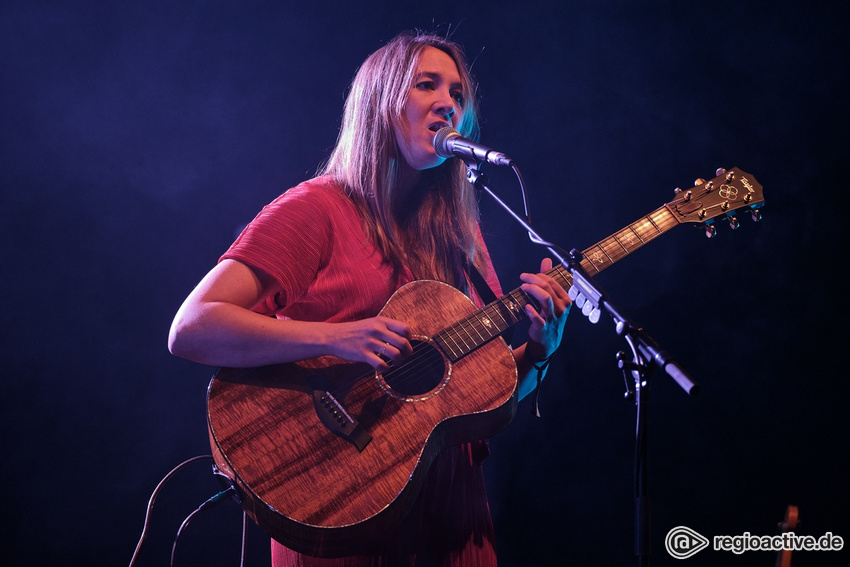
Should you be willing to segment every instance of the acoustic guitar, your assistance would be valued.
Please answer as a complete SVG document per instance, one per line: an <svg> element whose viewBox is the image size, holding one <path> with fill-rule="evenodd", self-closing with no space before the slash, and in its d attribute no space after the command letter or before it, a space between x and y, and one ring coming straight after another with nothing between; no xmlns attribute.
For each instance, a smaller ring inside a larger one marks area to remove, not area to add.
<svg viewBox="0 0 850 567"><path fill-rule="evenodd" d="M325 356L293 363L246 369L222 368L216 372L208 388L208 432L217 468L236 488L241 504L250 517L274 538L294 550L314 556L333 557L362 553L386 537L409 509L435 456L447 446L491 437L510 424L517 404L517 371L511 349L499 335L525 318L524 305L534 301L518 288L480 309L458 290L435 281L414 281L397 289L380 314L409 323L412 333L413 355L384 373L375 372L371 367ZM762 188L752 176L736 168L677 193L670 202L584 251L581 266L592 276L682 223L706 223L708 234L713 235L713 219L726 217L735 228L737 210L746 210L756 218L763 203ZM564 266L556 266L548 273L567 290L571 285L571 274Z"/></svg>

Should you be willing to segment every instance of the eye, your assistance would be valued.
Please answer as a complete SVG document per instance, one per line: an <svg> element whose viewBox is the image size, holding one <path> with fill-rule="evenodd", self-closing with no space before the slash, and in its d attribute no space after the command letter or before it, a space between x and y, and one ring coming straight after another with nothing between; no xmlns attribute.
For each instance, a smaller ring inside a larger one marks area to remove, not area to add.
<svg viewBox="0 0 850 567"><path fill-rule="evenodd" d="M424 81L421 81L414 86L418 89L425 90L434 90L435 88L434 81L428 80Z"/></svg>
<svg viewBox="0 0 850 567"><path fill-rule="evenodd" d="M451 93L452 98L456 101L458 105L462 108L464 104L465 98L462 92L458 91L455 91Z"/></svg>

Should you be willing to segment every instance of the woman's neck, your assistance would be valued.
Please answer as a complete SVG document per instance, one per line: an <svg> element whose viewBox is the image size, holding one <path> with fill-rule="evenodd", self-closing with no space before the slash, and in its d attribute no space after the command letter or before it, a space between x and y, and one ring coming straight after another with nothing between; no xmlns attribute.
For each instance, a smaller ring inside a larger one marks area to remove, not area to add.
<svg viewBox="0 0 850 567"><path fill-rule="evenodd" d="M393 190L394 194L391 207L394 220L399 228L407 226L419 212L423 202L426 196L422 186L425 172L413 169L406 164L399 164L397 184Z"/></svg>
<svg viewBox="0 0 850 567"><path fill-rule="evenodd" d="M399 202L404 203L409 201L411 197L415 197L415 190L422 177L422 172L418 170L413 169L402 160L398 161L398 172L396 192Z"/></svg>

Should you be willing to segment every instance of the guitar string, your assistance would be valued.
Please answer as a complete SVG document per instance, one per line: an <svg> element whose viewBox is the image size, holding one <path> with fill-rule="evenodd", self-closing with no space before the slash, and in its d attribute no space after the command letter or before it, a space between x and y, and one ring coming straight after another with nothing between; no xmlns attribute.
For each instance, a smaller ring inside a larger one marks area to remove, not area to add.
<svg viewBox="0 0 850 567"><path fill-rule="evenodd" d="M597 273L619 261L679 224L674 217L664 206L640 220L631 224L591 247L583 253L588 261L589 266L584 266L586 270L590 267ZM629 250L617 236L629 231L633 232L640 242ZM598 249L608 261L601 260L590 251ZM652 215L656 215L656 220L652 219Z"/></svg>
<svg viewBox="0 0 850 567"><path fill-rule="evenodd" d="M437 336L442 336L454 359L458 360L476 348L488 342L521 320L520 316L513 324L504 319L503 311L498 308L498 304L504 305L504 299L510 296L516 303L523 304L515 298L518 293L525 302L529 301L524 294L516 290L441 331ZM665 205L643 218L650 223L632 223L588 249L598 248L608 259L613 264L678 225L678 221ZM413 353L408 362L383 374L385 382L388 374L400 375L402 378L393 377L392 382L404 388L421 380L423 375L433 373L436 368L444 367L443 357L438 348L426 342L420 342L413 346ZM479 314L492 321L492 314L498 315L507 326L492 335L489 329L482 335L480 324L486 324L479 318ZM617 235L630 230L641 242L631 250L624 246ZM335 388L335 394L352 387L358 382L373 375L376 371L370 371ZM549 271L549 275L558 276L569 285L572 280L563 273L563 267L559 264ZM688 201L684 196L670 202L669 205L677 205ZM431 356L423 357L419 355L424 347L430 351ZM700 198L709 193L704 187L696 197ZM601 269L593 263L590 264L598 271L607 267L603 261ZM465 333L472 343L472 349L461 334ZM614 250L609 251L605 249L606 244L614 244ZM454 343L454 347L447 343L449 339ZM454 349L461 346L458 339L463 343L462 348ZM515 313L507 307L509 313ZM479 338L475 339L473 331ZM651 225L655 230L647 228ZM441 354L437 358L433 354Z"/></svg>
<svg viewBox="0 0 850 567"><path fill-rule="evenodd" d="M505 299L509 297L518 305L527 300L524 293L517 289L437 333L432 340L435 345L423 341L414 345L413 354L398 367L383 374L384 381L393 389L403 390L421 381L424 377L445 369L441 347L448 350L445 354L450 365L480 346L492 340L525 317L524 311L513 310L505 306L505 310L499 309L499 305L504 306ZM479 315L489 313L491 322L495 315L502 320L503 328L494 323L499 332L494 333L488 329L484 334L479 330L481 322ZM374 375L376 371L370 371L358 377L338 385L331 393L340 396L360 381ZM561 277L559 265L551 270L551 275ZM505 319L504 313L510 313L512 322ZM424 348L429 355L424 357L420 355ZM439 372L442 380L443 372ZM464 333L469 340L464 339ZM439 380L434 387L439 385Z"/></svg>
<svg viewBox="0 0 850 567"><path fill-rule="evenodd" d="M431 345L428 341L416 342L413 348L413 354L398 367L383 374L384 380L387 384L387 375L392 375L389 380L400 389L404 389L422 380L426 376L445 366L439 346ZM475 326L474 322L478 313L485 311L489 308L495 311L503 321L506 326L501 332L512 326L496 308L496 301L441 331L431 340L438 345L442 342L450 352L445 353L451 365L451 359L458 360L479 346L494 338L499 334L494 334L488 338L477 332L482 340L474 341L472 346L464 340L461 331L465 332L470 339L474 338L470 328ZM375 371L370 371L360 376L340 384L330 393L341 396L342 392L353 388L356 383L375 374ZM431 356L420 356L424 348L430 351Z"/></svg>
<svg viewBox="0 0 850 567"><path fill-rule="evenodd" d="M420 377L437 366L428 358L426 350L426 356L422 356L423 350L427 349L436 351L436 349L429 349L430 345L425 342L417 342L413 347L413 351L410 357L397 368L386 373L382 373L386 383L386 375L394 372L402 374L414 371L418 372ZM360 383L375 376L377 371L372 369L356 377L340 383L335 386L329 393L340 399L346 394L351 391ZM401 385L409 385L414 383L412 377L392 381ZM438 359L441 366L442 364L442 355Z"/></svg>

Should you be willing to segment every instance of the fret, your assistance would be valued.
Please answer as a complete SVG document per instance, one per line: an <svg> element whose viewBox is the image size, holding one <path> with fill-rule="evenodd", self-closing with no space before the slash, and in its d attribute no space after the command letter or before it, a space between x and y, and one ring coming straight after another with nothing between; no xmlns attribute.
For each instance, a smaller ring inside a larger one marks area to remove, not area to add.
<svg viewBox="0 0 850 567"><path fill-rule="evenodd" d="M505 331L509 326L502 321L500 323L501 314L490 306L483 311L486 320L483 322L490 333L494 336L498 335Z"/></svg>
<svg viewBox="0 0 850 567"><path fill-rule="evenodd" d="M645 242L641 237L638 231L637 232L631 223L627 228L640 242L641 245L645 244Z"/></svg>
<svg viewBox="0 0 850 567"><path fill-rule="evenodd" d="M486 336L481 332L484 325L483 321L486 320L486 317L478 318L478 313L472 315L463 320L463 325L465 328L474 330L477 335L477 340L473 337L471 332L469 332L470 337L473 338L473 343L482 344L493 337L491 336Z"/></svg>
<svg viewBox="0 0 850 567"><path fill-rule="evenodd" d="M623 229L614 235L617 240L626 251L628 255L643 245L643 242L635 231L629 226L628 226Z"/></svg>
<svg viewBox="0 0 850 567"><path fill-rule="evenodd" d="M605 244L606 240L602 240L596 245L598 249L602 251L608 263L614 263L615 260L613 258L606 248Z"/></svg>
<svg viewBox="0 0 850 567"><path fill-rule="evenodd" d="M648 216L631 225L639 235L641 239L644 243L652 240L661 233Z"/></svg>
<svg viewBox="0 0 850 567"><path fill-rule="evenodd" d="M483 308L488 320L496 327L496 331L493 335L497 335L507 330L510 326L501 312L498 306L502 302L498 300Z"/></svg>
<svg viewBox="0 0 850 567"><path fill-rule="evenodd" d="M500 333L509 327L510 325L501 312L499 308L502 299L499 299L486 306L483 310L488 320L494 325L497 330L496 334Z"/></svg>
<svg viewBox="0 0 850 567"><path fill-rule="evenodd" d="M563 265L559 264L548 273L557 280L559 277L561 281L557 282L565 289L569 289L572 285L572 275Z"/></svg>
<svg viewBox="0 0 850 567"><path fill-rule="evenodd" d="M658 232L660 235L662 232L658 226L653 220L650 215L649 215L645 217L652 225Z"/></svg>
<svg viewBox="0 0 850 567"><path fill-rule="evenodd" d="M485 311L483 310L470 317L470 323L475 329L482 343L486 342L495 336L493 333L493 324L487 316Z"/></svg>
<svg viewBox="0 0 850 567"><path fill-rule="evenodd" d="M522 309L527 305L531 305L536 307L536 300L531 295L520 288L516 290L518 304Z"/></svg>
<svg viewBox="0 0 850 567"><path fill-rule="evenodd" d="M527 303L521 289L516 289L504 297L506 301L505 305L508 309L508 313L515 324L525 318L525 314L524 307Z"/></svg>
<svg viewBox="0 0 850 567"><path fill-rule="evenodd" d="M622 248L627 256L630 252L625 245L621 242L620 238L618 238L617 234L614 234L613 237L619 245Z"/></svg>
<svg viewBox="0 0 850 567"><path fill-rule="evenodd" d="M455 329L456 335L460 340L463 344L463 352L467 353L471 351L470 346L476 344L472 336L466 328L461 325L455 324L450 328ZM466 338L463 337L465 333Z"/></svg>
<svg viewBox="0 0 850 567"><path fill-rule="evenodd" d="M453 362L458 360L465 354L458 344L454 339L455 334L452 331L452 327L450 326L434 336L434 339L448 358Z"/></svg>
<svg viewBox="0 0 850 567"><path fill-rule="evenodd" d="M518 305L510 293L500 301L500 312L509 324L513 325L519 322L522 318L521 314L522 312Z"/></svg>
<svg viewBox="0 0 850 567"><path fill-rule="evenodd" d="M596 272L602 271L605 267L606 259L604 252L598 245L595 245L588 249L583 253L588 261Z"/></svg>
<svg viewBox="0 0 850 567"><path fill-rule="evenodd" d="M586 257L581 260L580 264L585 271L590 274L593 273L598 273L602 271L605 267L597 267L596 264Z"/></svg>
<svg viewBox="0 0 850 567"><path fill-rule="evenodd" d="M602 241L602 248L605 250L606 254L611 261L611 263L615 263L627 255L622 248L622 247L613 236Z"/></svg>
<svg viewBox="0 0 850 567"><path fill-rule="evenodd" d="M671 213L664 207L661 207L649 215L653 222L662 234L677 224Z"/></svg>

